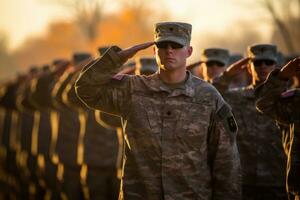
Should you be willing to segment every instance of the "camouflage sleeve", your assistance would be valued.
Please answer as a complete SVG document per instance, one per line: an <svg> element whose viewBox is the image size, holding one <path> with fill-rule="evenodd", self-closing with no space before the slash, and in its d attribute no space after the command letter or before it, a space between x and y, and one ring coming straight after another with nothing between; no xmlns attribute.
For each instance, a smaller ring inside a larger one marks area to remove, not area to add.
<svg viewBox="0 0 300 200"><path fill-rule="evenodd" d="M78 78L79 72L77 72L73 74L71 79L70 80L67 84L63 92L62 93L62 99L65 105L71 108L72 109L76 110L81 109L86 109L86 106L80 100L77 96L76 94L74 85L77 78Z"/></svg>
<svg viewBox="0 0 300 200"><path fill-rule="evenodd" d="M286 98L283 98L284 92L286 91L287 87L287 82L279 79L278 80L277 76L279 69L272 71L271 73L265 82L255 89L255 101L256 109L260 112L270 116L274 119L283 124L289 124L289 116L287 112L290 106L291 105L286 104Z"/></svg>
<svg viewBox="0 0 300 200"><path fill-rule="evenodd" d="M240 162L239 155L236 142L237 126L235 119L232 113L229 105L225 103L218 111L216 115L214 120L215 122L210 134L210 148L209 150L210 154L209 156L212 160L211 165L212 169L213 185L213 199L218 200L231 199L229 200L241 199L241 175Z"/></svg>
<svg viewBox="0 0 300 200"><path fill-rule="evenodd" d="M129 93L130 93L128 76L121 74L116 75L120 71L123 64L120 59L117 53L121 49L115 46L109 48L103 56L93 61L84 67L77 80L75 84L75 88L77 95L88 107L100 110L105 112L110 113L117 115L121 115L126 112L122 110L127 108L126 103L129 102Z"/></svg>

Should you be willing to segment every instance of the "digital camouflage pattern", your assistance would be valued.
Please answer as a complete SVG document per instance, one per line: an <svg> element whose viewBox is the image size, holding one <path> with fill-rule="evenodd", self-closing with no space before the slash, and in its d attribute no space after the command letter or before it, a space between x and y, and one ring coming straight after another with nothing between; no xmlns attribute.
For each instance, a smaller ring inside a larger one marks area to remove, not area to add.
<svg viewBox="0 0 300 200"><path fill-rule="evenodd" d="M187 23L177 22L159 22L161 23L156 23L154 27L154 41L157 43L167 41L171 41L177 43L178 43L184 46L189 44L191 39L192 25Z"/></svg>
<svg viewBox="0 0 300 200"><path fill-rule="evenodd" d="M149 76L133 76L120 74L116 75L121 69L122 63L116 52L121 50L117 47L111 47L104 56L90 63L82 72L76 84L77 95L90 107L121 116L123 120L123 128L127 130L124 136L126 143L123 165L123 184L119 199L224 199L240 199L240 168L239 157L236 144L236 138L237 127L230 108L225 102L215 88L202 80L195 77L188 73L188 78L185 83L172 90L163 83L156 74Z"/></svg>
<svg viewBox="0 0 300 200"><path fill-rule="evenodd" d="M285 159L282 150L281 139L281 135L274 121L267 116L260 113L255 109L254 86L249 86L244 88L240 88L224 92L223 96L232 108L232 110L235 116L239 129L237 137L237 144L239 149L242 169L243 185L246 186L258 186L279 187L284 186L285 164Z"/></svg>

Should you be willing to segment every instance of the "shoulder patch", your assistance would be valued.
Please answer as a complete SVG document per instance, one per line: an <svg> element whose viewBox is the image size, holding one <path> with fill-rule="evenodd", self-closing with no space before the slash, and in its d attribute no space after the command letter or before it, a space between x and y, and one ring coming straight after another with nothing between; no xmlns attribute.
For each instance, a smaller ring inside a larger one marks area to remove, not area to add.
<svg viewBox="0 0 300 200"><path fill-rule="evenodd" d="M227 123L230 131L232 132L236 132L237 130L237 125L235 120L233 116L229 116L228 118L227 116Z"/></svg>
<svg viewBox="0 0 300 200"><path fill-rule="evenodd" d="M224 104L219 110L217 113L217 117L223 124L228 133L230 133L231 140L233 141L234 134L231 133L236 133L238 131L238 127L230 106L228 104Z"/></svg>
<svg viewBox="0 0 300 200"><path fill-rule="evenodd" d="M229 106L225 103L218 111L217 114L220 119L224 119L228 114L229 112L230 114L231 110Z"/></svg>

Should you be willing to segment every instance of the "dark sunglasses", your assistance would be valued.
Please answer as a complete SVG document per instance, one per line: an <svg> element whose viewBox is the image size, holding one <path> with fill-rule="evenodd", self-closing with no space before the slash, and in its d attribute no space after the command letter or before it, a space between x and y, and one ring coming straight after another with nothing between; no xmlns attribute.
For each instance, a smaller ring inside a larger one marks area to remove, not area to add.
<svg viewBox="0 0 300 200"><path fill-rule="evenodd" d="M173 49L178 49L183 48L183 45L173 42L157 42L159 43L155 43L157 47L157 48L162 49L167 49L169 46Z"/></svg>
<svg viewBox="0 0 300 200"><path fill-rule="evenodd" d="M209 67L215 66L219 67L223 67L226 65L224 63L217 61L208 61L207 63L206 61L206 66Z"/></svg>
<svg viewBox="0 0 300 200"><path fill-rule="evenodd" d="M254 60L253 63L255 67L259 67L262 66L263 62L266 66L271 66L275 64L275 61L271 60Z"/></svg>

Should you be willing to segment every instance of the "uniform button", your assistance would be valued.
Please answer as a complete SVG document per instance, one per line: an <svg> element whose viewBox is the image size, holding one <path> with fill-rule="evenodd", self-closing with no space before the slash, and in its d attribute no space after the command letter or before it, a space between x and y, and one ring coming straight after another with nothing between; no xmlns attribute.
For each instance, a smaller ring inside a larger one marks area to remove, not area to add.
<svg viewBox="0 0 300 200"><path fill-rule="evenodd" d="M169 117L171 115L171 111L167 111L166 115L167 114Z"/></svg>

